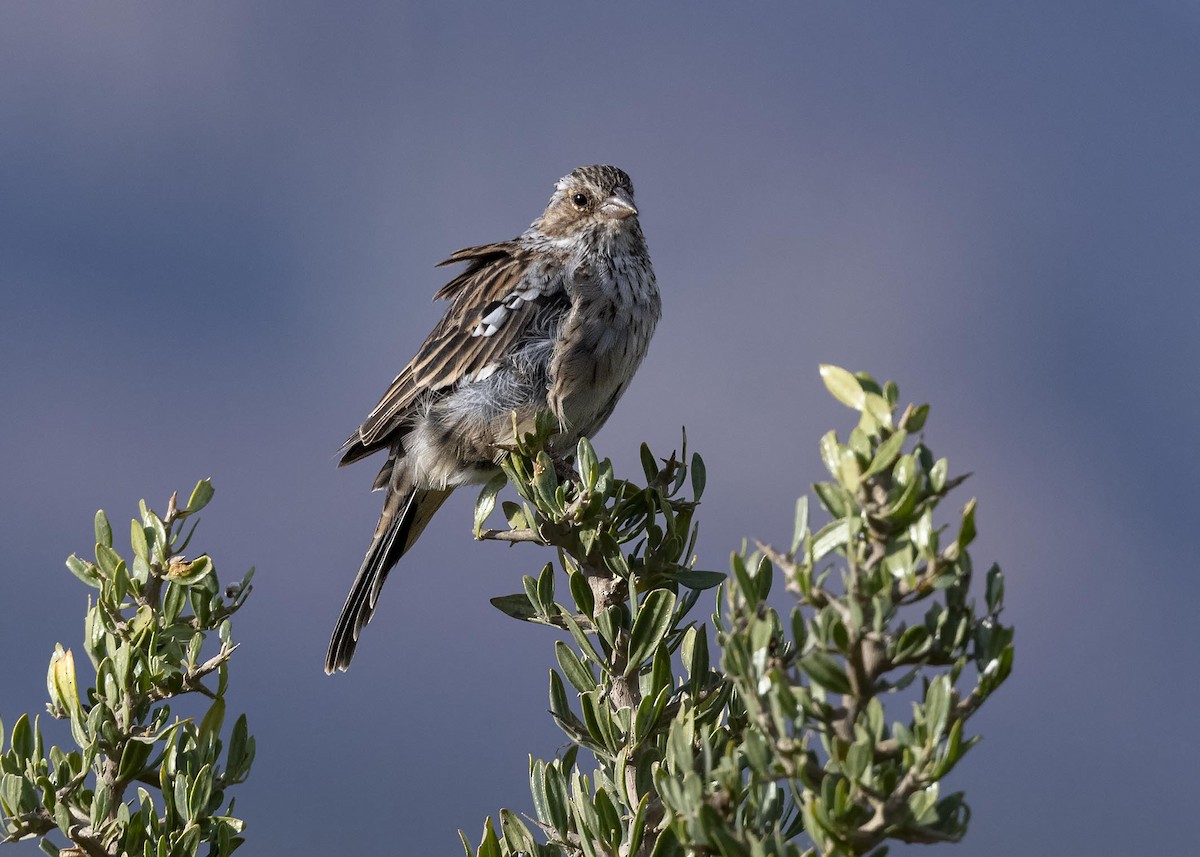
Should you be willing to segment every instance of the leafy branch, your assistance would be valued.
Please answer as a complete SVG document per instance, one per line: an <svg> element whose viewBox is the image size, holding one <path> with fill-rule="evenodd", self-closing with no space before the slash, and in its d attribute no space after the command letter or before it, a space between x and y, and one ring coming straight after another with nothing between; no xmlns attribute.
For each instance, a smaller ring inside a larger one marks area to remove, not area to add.
<svg viewBox="0 0 1200 857"><path fill-rule="evenodd" d="M1012 670L1012 630L1000 624L1004 580L995 565L985 575L982 613L970 596L973 572L968 547L975 537L975 501L966 502L951 538L933 520L940 502L961 483L923 442L928 406L899 408L897 387L826 365L821 371L830 393L860 415L844 444L831 432L821 440L821 455L833 479L814 486L818 501L833 518L814 532L809 526L807 498L799 500L793 541L786 551L766 545L733 556L731 576L694 568L695 511L706 484L703 461L686 450L658 460L643 446L644 485L618 479L585 438L578 445L572 470L545 451L555 426L543 423L503 460L503 474L484 487L475 509L476 537L553 547L558 560L523 578L524 592L492 600L499 609L518 619L567 632L553 644L558 667L550 676L550 713L572 744L558 760L531 760L530 777L536 820L500 810L498 832L489 818L477 849L462 835L466 855L620 855L881 855L887 840L926 843L960 840L970 814L961 794L941 795L940 783L978 738L966 735L965 724ZM702 594L716 588L719 596L711 621L720 658L710 661L709 626L690 617ZM523 502L502 502L507 529L484 528L504 484L512 484ZM794 600L785 621L768 600L777 572ZM580 768L580 749L596 763L589 777ZM556 582L565 579L567 599L556 600Z"/></svg>
<svg viewBox="0 0 1200 857"><path fill-rule="evenodd" d="M244 822L232 815L233 799L226 801L226 790L246 779L256 750L243 714L231 728L227 750L220 736L225 718L228 663L237 647L231 636L230 620L248 598L253 568L240 582L221 591L211 558L203 553L190 560L183 555L195 531L195 517L214 495L210 481L202 480L181 509L173 493L161 517L143 502L130 528L131 562L114 551L112 528L103 510L95 514L95 561L70 556L66 566L78 579L98 592L88 608L83 646L95 672L95 684L80 694L73 651L56 645L47 674L50 716L67 721L78 750L66 751L54 745L46 754L39 719L22 715L14 726L8 751L0 755L0 827L6 843L40 836L42 849L51 855L103 855L134 854L158 857L192 857L204 843L212 855L228 855L241 844ZM194 694L207 700L201 719L173 717L169 703ZM217 650L206 658L202 655L213 632L218 640ZM71 844L62 849L50 838L57 832Z"/></svg>

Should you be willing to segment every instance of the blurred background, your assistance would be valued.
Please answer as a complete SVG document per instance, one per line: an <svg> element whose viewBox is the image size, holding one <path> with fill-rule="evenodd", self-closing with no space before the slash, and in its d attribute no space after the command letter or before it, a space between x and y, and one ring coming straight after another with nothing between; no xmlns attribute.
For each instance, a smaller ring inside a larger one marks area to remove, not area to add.
<svg viewBox="0 0 1200 857"><path fill-rule="evenodd" d="M93 511L106 508L120 537L141 496L157 507L209 475L218 490L198 536L226 581L257 565L256 590L237 624L231 710L247 710L260 752L236 805L250 824L246 854L458 853L457 827L477 841L483 818L503 806L528 811L527 752L550 757L563 741L545 712L552 634L511 621L487 604L545 561L533 548L471 541L471 490L455 496L392 577L350 673L327 678L320 669L329 632L376 522L381 496L368 493L375 466L336 470L335 453L441 314L429 298L449 275L432 267L456 248L516 236L541 210L557 178L582 163L611 162L631 173L663 294L664 317L644 367L596 445L633 476L641 440L665 456L686 427L710 474L701 519L700 566L723 570L744 536L786 542L795 497L822 475L816 441L829 427L847 433L853 417L824 392L816 368L824 360L898 381L903 399L934 404L926 438L980 500L976 566L1003 565L1018 649L1014 677L970 725L987 736L950 778L975 809L963 854L1192 852L1200 743L1196 741L1195 514L1200 227L1200 7L1196 3L796 4L745 8L625 4L173 3L169 4L6 3L0 14L0 552L0 718L44 709L46 662L56 641L79 648L87 592L62 566L69 552L89 553Z"/></svg>

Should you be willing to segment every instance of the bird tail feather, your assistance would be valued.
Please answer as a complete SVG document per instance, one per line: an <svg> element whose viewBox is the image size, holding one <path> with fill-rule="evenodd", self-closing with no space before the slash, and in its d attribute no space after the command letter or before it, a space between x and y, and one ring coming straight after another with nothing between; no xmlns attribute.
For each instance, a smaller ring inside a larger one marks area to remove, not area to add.
<svg viewBox="0 0 1200 857"><path fill-rule="evenodd" d="M391 569L416 541L434 514L452 491L443 489L417 489L404 492L389 492L375 536L358 572L336 623L327 653L324 671L328 674L348 668L362 630L371 618L384 582Z"/></svg>

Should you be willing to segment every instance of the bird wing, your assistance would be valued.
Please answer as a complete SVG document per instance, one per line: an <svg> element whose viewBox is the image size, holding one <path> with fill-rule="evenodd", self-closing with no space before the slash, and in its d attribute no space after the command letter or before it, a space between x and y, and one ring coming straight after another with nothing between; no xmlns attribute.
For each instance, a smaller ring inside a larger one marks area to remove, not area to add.
<svg viewBox="0 0 1200 857"><path fill-rule="evenodd" d="M423 393L447 388L465 380L480 380L490 374L509 352L541 305L562 289L561 277L553 277L531 252L512 242L469 247L457 252L439 265L468 262L468 267L438 291L434 299L449 299L450 307L415 356L399 374L355 434L344 443L341 464L353 462L387 445L393 432L405 423L413 406Z"/></svg>

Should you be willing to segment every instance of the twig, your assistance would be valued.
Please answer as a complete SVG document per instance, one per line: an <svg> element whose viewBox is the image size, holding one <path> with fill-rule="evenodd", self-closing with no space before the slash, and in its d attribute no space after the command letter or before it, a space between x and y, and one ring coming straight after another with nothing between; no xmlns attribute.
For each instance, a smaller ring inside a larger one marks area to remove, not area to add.
<svg viewBox="0 0 1200 857"><path fill-rule="evenodd" d="M491 529L481 530L477 538L481 540L490 540L505 541L513 543L524 542L533 542L545 545L549 543L537 532L531 528L512 530L495 530Z"/></svg>

